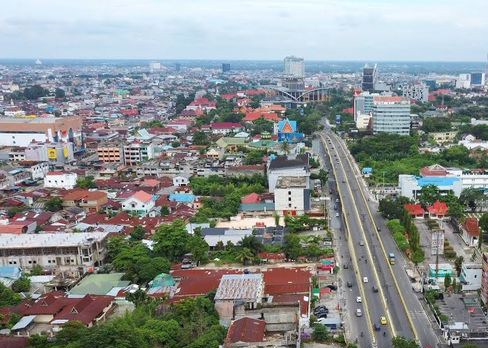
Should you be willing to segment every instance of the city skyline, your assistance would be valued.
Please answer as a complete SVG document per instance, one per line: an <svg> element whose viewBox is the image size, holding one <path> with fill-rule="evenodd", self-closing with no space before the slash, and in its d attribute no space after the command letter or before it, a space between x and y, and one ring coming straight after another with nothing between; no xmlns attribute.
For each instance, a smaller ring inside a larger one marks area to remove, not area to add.
<svg viewBox="0 0 488 348"><path fill-rule="evenodd" d="M355 1L324 1L310 0L297 2L272 0L221 1L216 0L186 2L184 7L175 1L144 0L137 3L115 1L72 3L50 0L40 4L31 0L23 0L14 4L5 4L0 17L0 43L3 48L0 58L126 59L167 59L278 60L289 55L296 55L309 60L426 61L485 61L488 40L485 35L488 25L483 19L488 4L480 0L472 0L469 7L451 0L441 2L398 1L393 4L383 0Z"/></svg>

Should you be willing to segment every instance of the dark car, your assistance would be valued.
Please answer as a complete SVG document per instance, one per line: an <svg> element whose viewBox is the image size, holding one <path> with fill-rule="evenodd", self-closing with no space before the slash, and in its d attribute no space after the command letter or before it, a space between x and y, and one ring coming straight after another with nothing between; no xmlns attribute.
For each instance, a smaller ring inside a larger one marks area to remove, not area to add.
<svg viewBox="0 0 488 348"><path fill-rule="evenodd" d="M349 267L350 266L346 263L344 263L343 267L344 269L348 269Z"/></svg>
<svg viewBox="0 0 488 348"><path fill-rule="evenodd" d="M372 288L373 292L377 293L378 292L378 288L376 286L372 286Z"/></svg>
<svg viewBox="0 0 488 348"><path fill-rule="evenodd" d="M337 286L335 285L330 284L332 285L327 285L326 287L332 290L336 291L337 290Z"/></svg>
<svg viewBox="0 0 488 348"><path fill-rule="evenodd" d="M319 305L321 306L317 306L314 310L314 314L318 313L319 312L323 312L328 313L329 311L327 307L323 305Z"/></svg>
<svg viewBox="0 0 488 348"><path fill-rule="evenodd" d="M351 288L353 286L352 282L348 281L347 283L347 287Z"/></svg>
<svg viewBox="0 0 488 348"><path fill-rule="evenodd" d="M380 331L381 329L381 325L377 323L375 323L374 326L374 330L376 331Z"/></svg>
<svg viewBox="0 0 488 348"><path fill-rule="evenodd" d="M322 311L314 314L316 318L320 319L321 318L327 318L327 313L324 311Z"/></svg>

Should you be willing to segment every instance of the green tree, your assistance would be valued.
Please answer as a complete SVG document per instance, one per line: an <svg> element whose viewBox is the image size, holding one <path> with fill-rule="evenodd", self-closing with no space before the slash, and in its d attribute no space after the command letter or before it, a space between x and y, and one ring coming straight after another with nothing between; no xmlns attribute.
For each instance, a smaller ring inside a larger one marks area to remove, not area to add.
<svg viewBox="0 0 488 348"><path fill-rule="evenodd" d="M478 206L482 204L486 199L486 197L482 190L475 188L467 188L462 191L459 200L464 206L469 207L472 212L475 212Z"/></svg>
<svg viewBox="0 0 488 348"><path fill-rule="evenodd" d="M329 337L329 333L327 329L324 325L317 323L316 322L313 326L312 339L316 342L322 342L320 343L326 342Z"/></svg>
<svg viewBox="0 0 488 348"><path fill-rule="evenodd" d="M29 340L28 347L33 348L44 348L49 347L49 343L48 338L46 335L37 334L29 336Z"/></svg>
<svg viewBox="0 0 488 348"><path fill-rule="evenodd" d="M210 141L206 133L202 131L198 131L193 134L193 144L198 145L206 145L210 144Z"/></svg>
<svg viewBox="0 0 488 348"><path fill-rule="evenodd" d="M151 301L150 297L146 294L146 292L140 289L138 289L134 292L128 292L125 297L127 301L129 301L133 303L137 306L142 306L140 305L146 304Z"/></svg>
<svg viewBox="0 0 488 348"><path fill-rule="evenodd" d="M20 296L12 290L4 285L4 284L0 282L0 307L17 305L21 300Z"/></svg>
<svg viewBox="0 0 488 348"><path fill-rule="evenodd" d="M284 245L283 249L287 258L293 260L295 260L301 255L302 249L300 242L300 237L294 234L288 233L289 234L285 234L284 241Z"/></svg>
<svg viewBox="0 0 488 348"><path fill-rule="evenodd" d="M157 254L162 255L168 258L172 261L182 256L188 252L188 245L190 238L190 236L186 230L184 222L181 220L175 220L173 223L160 226L154 234L153 239L155 243L154 250Z"/></svg>
<svg viewBox="0 0 488 348"><path fill-rule="evenodd" d="M53 197L46 201L43 207L47 210L52 212L56 212L62 209L62 204L63 202L61 198L57 197Z"/></svg>
<svg viewBox="0 0 488 348"><path fill-rule="evenodd" d="M285 142L282 142L280 146L280 150L286 155L288 155L290 151L290 147L288 142L287 141L283 141Z"/></svg>
<svg viewBox="0 0 488 348"><path fill-rule="evenodd" d="M12 285L12 290L17 293L24 292L29 292L30 290L31 282L29 278L27 276L23 275L20 278L15 281L14 282Z"/></svg>
<svg viewBox="0 0 488 348"><path fill-rule="evenodd" d="M263 244L259 242L255 235L251 235L243 238L238 244L241 247L249 249L253 254L255 256L264 249Z"/></svg>
<svg viewBox="0 0 488 348"><path fill-rule="evenodd" d="M480 217L479 222L479 226L481 230L479 241L479 248L481 249L483 242L484 244L485 234L487 234L488 232L488 213L485 213Z"/></svg>
<svg viewBox="0 0 488 348"><path fill-rule="evenodd" d="M62 326L62 330L57 333L56 338L56 344L62 346L66 346L79 340L88 333L88 329L82 322L75 320L71 320L66 323Z"/></svg>
<svg viewBox="0 0 488 348"><path fill-rule="evenodd" d="M419 201L422 205L425 208L431 205L435 202L439 200L441 196L440 195L439 189L434 185L426 185L420 190L420 194L418 198Z"/></svg>
<svg viewBox="0 0 488 348"><path fill-rule="evenodd" d="M417 266L418 264L423 262L425 257L425 255L423 249L419 248L417 248L412 254L411 258L413 263Z"/></svg>
<svg viewBox="0 0 488 348"><path fill-rule="evenodd" d="M451 283L451 278L449 274L447 274L444 278L444 286L446 290L450 287Z"/></svg>
<svg viewBox="0 0 488 348"><path fill-rule="evenodd" d="M31 276L42 275L43 271L42 267L41 266L36 264L36 265L33 266L30 272L30 274Z"/></svg>
<svg viewBox="0 0 488 348"><path fill-rule="evenodd" d="M166 216L170 214L169 208L166 206L162 206L161 209L161 214L162 216Z"/></svg>
<svg viewBox="0 0 488 348"><path fill-rule="evenodd" d="M458 256L455 260L455 262L454 262L457 275L459 277L461 273L462 265L464 261L464 257L462 256Z"/></svg>
<svg viewBox="0 0 488 348"><path fill-rule="evenodd" d="M55 98L60 99L61 99L65 98L66 94L64 90L60 88L56 88L55 91Z"/></svg>
<svg viewBox="0 0 488 348"><path fill-rule="evenodd" d="M392 338L392 347L395 348L420 348L418 344L412 339L408 339L404 337L398 336Z"/></svg>
<svg viewBox="0 0 488 348"><path fill-rule="evenodd" d="M236 253L235 256L235 258L236 260L244 265L246 265L254 259L254 255L250 249L243 247L245 248L239 248Z"/></svg>
<svg viewBox="0 0 488 348"><path fill-rule="evenodd" d="M131 240L143 240L146 232L144 228L140 225L137 225L131 233L130 236Z"/></svg>
<svg viewBox="0 0 488 348"><path fill-rule="evenodd" d="M206 262L208 259L208 251L209 247L207 243L203 238L198 235L194 235L189 238L188 247L188 249L192 255L193 260L197 262L198 263Z"/></svg>
<svg viewBox="0 0 488 348"><path fill-rule="evenodd" d="M89 189L96 188L96 185L94 181L94 177L92 176L87 176L85 177L79 177L76 182L76 187L84 189Z"/></svg>

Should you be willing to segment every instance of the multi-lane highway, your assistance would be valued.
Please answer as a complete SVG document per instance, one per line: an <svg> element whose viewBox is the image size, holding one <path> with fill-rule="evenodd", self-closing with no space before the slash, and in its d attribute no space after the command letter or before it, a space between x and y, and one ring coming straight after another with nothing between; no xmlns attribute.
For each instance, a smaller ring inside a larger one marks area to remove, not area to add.
<svg viewBox="0 0 488 348"><path fill-rule="evenodd" d="M320 136L325 149L328 153L334 176L337 183L337 189L340 199L343 220L346 228L347 246L349 250L351 259L350 266L354 272L345 272L343 282L351 282L355 290L362 298L362 303L348 303L349 314L354 315L356 309L360 308L363 316L355 319L360 322L354 328L363 332L363 336L357 334L360 347L376 346L381 347L390 347L392 336L402 336L415 339L421 342L421 347L436 346L437 338L424 312L417 296L412 290L410 282L405 272L406 262L396 247L381 217L377 212L373 202L369 201L367 189L359 179L360 175L343 141L330 131L326 130ZM388 261L388 255L392 251L398 260L395 265L390 265ZM386 318L387 324L381 324L379 320L382 316Z"/></svg>

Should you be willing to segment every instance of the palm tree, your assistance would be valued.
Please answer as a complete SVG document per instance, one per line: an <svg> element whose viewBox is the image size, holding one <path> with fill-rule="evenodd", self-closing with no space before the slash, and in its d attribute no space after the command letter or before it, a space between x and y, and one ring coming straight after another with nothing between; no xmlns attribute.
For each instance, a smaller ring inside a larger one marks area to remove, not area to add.
<svg viewBox="0 0 488 348"><path fill-rule="evenodd" d="M286 141L285 141L281 143L281 150L287 155L288 155L290 150L289 143Z"/></svg>
<svg viewBox="0 0 488 348"><path fill-rule="evenodd" d="M240 262L244 265L246 265L248 262L253 260L254 256L250 249L244 247L244 248L239 249L236 254L235 259Z"/></svg>

